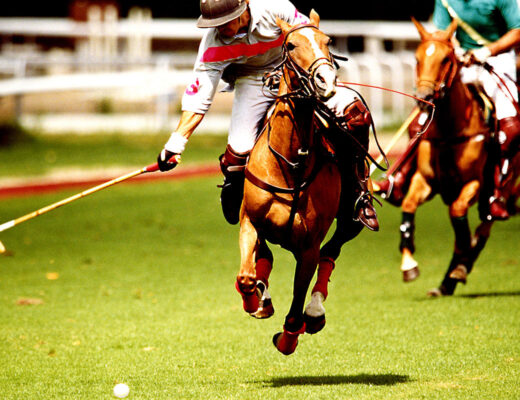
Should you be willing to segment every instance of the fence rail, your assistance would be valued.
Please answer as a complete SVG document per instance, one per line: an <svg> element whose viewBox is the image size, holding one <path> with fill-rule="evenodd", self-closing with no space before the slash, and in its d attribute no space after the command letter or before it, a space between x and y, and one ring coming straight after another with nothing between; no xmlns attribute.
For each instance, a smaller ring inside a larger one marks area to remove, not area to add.
<svg viewBox="0 0 520 400"><path fill-rule="evenodd" d="M203 34L203 29L196 28L195 20L170 20L152 19L142 14L134 18L102 20L99 16L86 22L52 18L0 18L0 35L4 44L0 57L0 73L9 78L0 80L0 96L17 96L17 115L22 113L22 96L31 93L71 90L88 90L140 86L146 88L156 97L157 120L167 120L168 107L165 99L172 97L173 90L189 81L188 75L196 55L196 44ZM334 51L349 55L349 61L343 64L340 73L342 79L352 82L365 83L409 93L413 91L413 72L415 60L409 46L420 39L412 22L345 21L322 21L320 28L334 39ZM360 86L359 90L367 100L376 121L391 122L407 115L411 106L405 97L378 89L367 89ZM69 38L76 42L75 50L56 55L51 52L32 51L18 51L6 45L13 36L32 38ZM365 52L352 52L348 43L351 37L362 38ZM154 51L153 40L171 40L171 51ZM193 46L186 49L185 42L181 52L176 44L190 40ZM53 69L64 69L72 73L54 75ZM47 71L44 76L32 76L34 71Z"/></svg>

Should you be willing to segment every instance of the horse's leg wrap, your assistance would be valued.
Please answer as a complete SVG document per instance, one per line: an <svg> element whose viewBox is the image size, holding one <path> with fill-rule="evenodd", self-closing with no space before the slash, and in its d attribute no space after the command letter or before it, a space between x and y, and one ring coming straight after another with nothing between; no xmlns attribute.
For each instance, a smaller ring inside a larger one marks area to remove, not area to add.
<svg viewBox="0 0 520 400"><path fill-rule="evenodd" d="M415 227L414 220L415 214L406 212L402 212L402 222L400 226L401 238L400 244L399 248L401 252L406 248L413 254L415 251L414 237Z"/></svg>
<svg viewBox="0 0 520 400"><path fill-rule="evenodd" d="M272 260L265 258L261 258L256 261L256 284L257 288L260 293L260 297L258 306L256 312L250 314L256 318L262 319L271 317L274 313L274 309L270 295L267 289L269 285L268 282L269 278L272 268Z"/></svg>
<svg viewBox="0 0 520 400"><path fill-rule="evenodd" d="M329 258L321 258L319 262L317 277L317 280L313 288L311 293L319 292L323 294L324 300L328 297L328 283L333 270L335 267L335 263L333 259Z"/></svg>
<svg viewBox="0 0 520 400"><path fill-rule="evenodd" d="M264 283L267 288L269 286L268 282L270 274L272 270L272 260L270 260L266 258L261 258L256 261L256 280Z"/></svg>
<svg viewBox="0 0 520 400"><path fill-rule="evenodd" d="M302 322L301 327L296 329L290 325L292 321L286 321L283 332L278 333L273 336L273 343L280 352L285 355L289 355L293 353L297 347L299 335L305 333L306 327L305 322Z"/></svg>
<svg viewBox="0 0 520 400"><path fill-rule="evenodd" d="M335 266L335 262L332 258L322 257L319 262L317 277L316 282L312 290L311 300L305 309L304 315L304 319L306 326L306 332L310 334L314 334L322 330L326 323L325 310L323 303L328 295L328 283L333 270Z"/></svg>
<svg viewBox="0 0 520 400"><path fill-rule="evenodd" d="M254 281L243 283L238 277L235 285L236 289L242 297L244 311L250 314L254 313L258 310L259 306L260 297L260 293L258 288Z"/></svg>
<svg viewBox="0 0 520 400"><path fill-rule="evenodd" d="M224 176L224 182L222 186L221 199L221 203L224 216L228 223L233 224L237 224L239 220L240 207L242 202L244 183L244 172L249 152L241 153L237 153L228 145L224 154L220 155L220 166Z"/></svg>

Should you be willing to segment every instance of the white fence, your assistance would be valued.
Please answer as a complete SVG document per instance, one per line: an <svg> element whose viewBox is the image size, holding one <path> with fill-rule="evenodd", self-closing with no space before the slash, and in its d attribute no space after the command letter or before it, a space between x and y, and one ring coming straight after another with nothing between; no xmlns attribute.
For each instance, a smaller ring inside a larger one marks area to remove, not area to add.
<svg viewBox="0 0 520 400"><path fill-rule="evenodd" d="M179 85L186 85L189 70L183 69L192 64L196 54L196 44L202 36L203 30L196 28L194 20L152 20L148 13L135 11L132 17L121 21L116 18L91 14L88 22L77 22L66 19L0 18L0 31L4 44L0 57L0 72L9 77L0 81L0 96L14 95L18 98L17 114L22 112L22 96L29 93L69 90L86 90L103 88L144 87L156 96L156 113L158 124L168 118L168 102ZM349 56L349 62L342 63L341 76L345 81L383 87L408 93L413 92L413 73L415 62L411 49L418 40L418 35L412 22L322 21L320 28L334 39L334 50ZM407 115L413 103L404 96L378 89L370 89L360 86L359 91L365 98L376 120L385 123L400 119ZM13 35L26 37L69 38L76 40L76 47L73 52L59 54L43 53L34 48L30 51L19 51L5 44L5 39ZM153 50L153 40L169 40L172 51L159 53ZM52 71L60 68L77 73L56 75L48 72L45 76L31 76L34 68L39 70ZM353 36L364 42L364 52L350 52L349 40ZM177 44L183 41L194 44L189 50L177 51Z"/></svg>

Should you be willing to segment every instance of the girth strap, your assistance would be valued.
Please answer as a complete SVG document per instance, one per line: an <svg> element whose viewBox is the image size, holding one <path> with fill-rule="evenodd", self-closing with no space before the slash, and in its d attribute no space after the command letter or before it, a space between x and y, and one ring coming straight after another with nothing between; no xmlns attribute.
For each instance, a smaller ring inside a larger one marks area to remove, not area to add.
<svg viewBox="0 0 520 400"><path fill-rule="evenodd" d="M254 185L262 189L271 193L279 193L294 194L303 190L309 186L315 178L321 169L322 165L321 163L316 162L315 166L308 177L297 187L290 188L290 187L285 188L274 185L266 182L254 175L246 166L245 171L245 177Z"/></svg>

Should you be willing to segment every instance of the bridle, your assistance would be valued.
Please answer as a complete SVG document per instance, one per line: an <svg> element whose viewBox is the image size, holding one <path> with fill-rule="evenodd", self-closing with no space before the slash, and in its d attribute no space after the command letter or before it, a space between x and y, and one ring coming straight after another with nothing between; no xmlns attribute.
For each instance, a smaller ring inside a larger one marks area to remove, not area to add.
<svg viewBox="0 0 520 400"><path fill-rule="evenodd" d="M287 32L282 46L283 56L281 63L274 70L281 70L284 66L295 74L295 78L298 80L300 84L298 88L289 92L286 96L293 97L315 98L318 97L315 76L319 67L326 65L335 70L334 56L329 51L329 57L319 57L315 59L307 69L300 66L291 55L288 46L288 39L291 34L299 30L308 28L321 32L318 27L311 25L298 25ZM283 76L286 81L287 87L291 87L290 82L287 81L287 77Z"/></svg>
<svg viewBox="0 0 520 400"><path fill-rule="evenodd" d="M417 87L423 85L431 88L434 92L433 99L435 100L442 99L446 93L451 87L459 69L459 62L455 54L453 45L448 41L434 39L430 39L423 42L423 46L427 47L429 43L439 43L448 47L450 51L448 56L449 60L443 67L437 80L431 80L418 77L417 83Z"/></svg>

